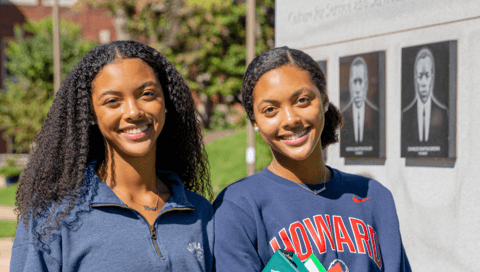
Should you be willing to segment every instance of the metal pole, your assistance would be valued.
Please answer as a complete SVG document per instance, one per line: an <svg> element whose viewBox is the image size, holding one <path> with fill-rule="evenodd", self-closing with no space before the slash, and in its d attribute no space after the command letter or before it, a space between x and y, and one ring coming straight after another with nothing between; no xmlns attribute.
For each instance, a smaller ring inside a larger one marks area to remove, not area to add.
<svg viewBox="0 0 480 272"><path fill-rule="evenodd" d="M54 91L55 95L60 88L61 80L61 45L60 41L59 6L59 0L55 0L52 13L53 21L53 46L54 64L53 62L54 68Z"/></svg>
<svg viewBox="0 0 480 272"><path fill-rule="evenodd" d="M255 0L247 0L247 7L246 30L246 65L248 66L255 56ZM249 175L255 174L255 132L251 123L247 118L247 144L248 146L246 151L247 173Z"/></svg>

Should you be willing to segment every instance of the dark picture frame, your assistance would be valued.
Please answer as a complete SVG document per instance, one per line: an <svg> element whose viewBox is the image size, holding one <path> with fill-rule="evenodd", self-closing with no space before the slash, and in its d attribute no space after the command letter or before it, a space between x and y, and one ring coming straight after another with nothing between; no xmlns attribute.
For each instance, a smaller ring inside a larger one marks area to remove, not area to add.
<svg viewBox="0 0 480 272"><path fill-rule="evenodd" d="M402 48L401 89L401 157L410 158L456 158L456 126L457 60L457 41L452 40L426 44Z"/></svg>
<svg viewBox="0 0 480 272"><path fill-rule="evenodd" d="M385 51L377 51L356 55L347 56L339 58L340 80L340 110L344 116L345 120L344 126L340 132L340 157L351 158L360 158L385 159L385 152Z"/></svg>

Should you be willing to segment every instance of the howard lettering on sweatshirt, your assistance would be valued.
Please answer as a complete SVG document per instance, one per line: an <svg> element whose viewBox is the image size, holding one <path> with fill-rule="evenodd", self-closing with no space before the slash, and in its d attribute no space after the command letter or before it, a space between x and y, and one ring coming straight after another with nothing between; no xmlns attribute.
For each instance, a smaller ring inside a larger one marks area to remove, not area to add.
<svg viewBox="0 0 480 272"><path fill-rule="evenodd" d="M331 216L327 214L323 215L318 215L291 223L288 229L284 228L279 231L277 236L270 240L270 245L273 252L280 248L279 239L283 244L283 249L289 251L294 251L302 262L306 259L313 253L314 245L320 254L324 254L329 250L340 252L348 252L358 254L367 254L377 265L381 270L382 266L382 257L379 249L378 238L374 229L369 225L364 223L361 219L349 217L346 225L341 216L335 215Z"/></svg>

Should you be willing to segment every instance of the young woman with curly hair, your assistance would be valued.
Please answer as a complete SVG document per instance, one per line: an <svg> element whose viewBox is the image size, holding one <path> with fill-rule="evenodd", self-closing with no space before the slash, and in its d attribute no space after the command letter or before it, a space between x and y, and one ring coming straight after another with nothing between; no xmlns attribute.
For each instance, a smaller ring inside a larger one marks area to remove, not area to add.
<svg viewBox="0 0 480 272"><path fill-rule="evenodd" d="M11 271L211 271L213 264L213 210L208 200L198 194L211 198L208 167L199 126L189 88L171 63L154 49L134 41L118 41L96 48L83 57L66 78L56 96L45 121L35 141L36 147L20 180L17 195L17 203L20 221L17 230L12 252Z"/></svg>
<svg viewBox="0 0 480 272"><path fill-rule="evenodd" d="M262 271L277 249L295 252L301 261L305 261L313 253L327 270L335 266L334 271L409 271L410 267L402 245L396 212L391 193L377 181L357 175L348 174L325 165L321 151L338 140L338 130L342 126L343 118L338 109L328 101L325 77L317 63L309 56L301 51L283 47L269 50L256 57L248 67L243 81L242 94L244 107L255 128L270 147L273 154L273 160L265 170L234 183L221 192L214 203L215 215L215 259L217 271Z"/></svg>

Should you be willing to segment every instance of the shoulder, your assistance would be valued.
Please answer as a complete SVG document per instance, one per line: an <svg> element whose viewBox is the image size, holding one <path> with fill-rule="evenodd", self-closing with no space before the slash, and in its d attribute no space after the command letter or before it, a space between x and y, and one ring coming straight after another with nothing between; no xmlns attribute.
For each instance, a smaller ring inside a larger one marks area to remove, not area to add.
<svg viewBox="0 0 480 272"><path fill-rule="evenodd" d="M432 96L432 108L438 108L443 111L445 112L449 111L448 110L447 106L444 105L435 98L437 97Z"/></svg>
<svg viewBox="0 0 480 272"><path fill-rule="evenodd" d="M417 103L417 99L414 99L411 103L402 110L402 115L404 114L413 113L417 113L413 110L411 109L417 109L414 107Z"/></svg>
<svg viewBox="0 0 480 272"><path fill-rule="evenodd" d="M281 192L277 183L270 179L265 172L268 170L264 170L245 178L241 179L225 188L222 192L219 193L213 204L214 209L217 218L218 210L231 211L240 216L240 214L251 216L257 212L260 208L262 206L273 198L281 197L285 194Z"/></svg>
<svg viewBox="0 0 480 272"><path fill-rule="evenodd" d="M16 263L11 267L18 266L19 261L25 263L27 257L32 256L36 256L43 259L48 259L57 264L61 264L62 247L61 242L62 244L61 232L59 228L48 228L50 224L46 217L39 217L28 220L25 226L25 216L19 220L16 231L14 241L12 248L12 256L11 263Z"/></svg>
<svg viewBox="0 0 480 272"><path fill-rule="evenodd" d="M239 202L243 202L249 199L255 198L257 194L263 191L267 187L272 187L267 177L263 173L263 171L257 173L239 180L231 184L224 189L217 197L214 203L214 206L218 205L219 202L225 200L236 203Z"/></svg>
<svg viewBox="0 0 480 272"><path fill-rule="evenodd" d="M388 200L393 199L392 195L389 189L382 184L378 181L373 178L366 176L358 174L354 174L343 172L337 169L331 168L335 176L335 171L341 178L341 186L350 192L359 196L373 196L377 198L377 200Z"/></svg>
<svg viewBox="0 0 480 272"><path fill-rule="evenodd" d="M351 115L352 113L352 109L351 111L353 103L351 101L349 104L342 109L341 108L341 113L344 114L349 114Z"/></svg>
<svg viewBox="0 0 480 272"><path fill-rule="evenodd" d="M193 205L195 209L200 209L203 211L208 211L213 213L213 210L211 202L209 201L203 196L197 193L187 190L185 190L185 194L188 201L189 202Z"/></svg>

